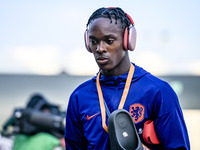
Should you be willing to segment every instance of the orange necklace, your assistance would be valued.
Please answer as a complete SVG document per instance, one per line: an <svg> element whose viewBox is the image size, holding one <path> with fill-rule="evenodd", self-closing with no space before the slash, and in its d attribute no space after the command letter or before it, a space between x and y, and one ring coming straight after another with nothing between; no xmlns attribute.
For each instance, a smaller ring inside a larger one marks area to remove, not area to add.
<svg viewBox="0 0 200 150"><path fill-rule="evenodd" d="M97 88L100 105L101 111L102 122L102 126L107 133L108 131L106 123L106 112L104 102L103 95L100 84L99 80L100 76L100 71L97 76ZM126 98L128 94L132 78L134 73L134 69L135 69L133 65L134 64L131 64L128 75L125 85L122 97L121 98L120 105L119 103L118 109L123 109L125 101L126 101Z"/></svg>

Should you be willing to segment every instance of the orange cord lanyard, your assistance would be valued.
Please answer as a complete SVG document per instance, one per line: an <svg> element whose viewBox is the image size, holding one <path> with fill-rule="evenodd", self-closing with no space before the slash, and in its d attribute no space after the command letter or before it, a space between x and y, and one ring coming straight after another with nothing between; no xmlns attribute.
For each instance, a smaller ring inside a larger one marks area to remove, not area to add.
<svg viewBox="0 0 200 150"><path fill-rule="evenodd" d="M108 131L108 129L106 123L106 112L104 102L103 95L100 84L99 80L100 76L100 71L97 76L97 90L100 104L101 112L102 122L102 126L107 133ZM120 103L118 107L118 109L123 109L125 101L126 101L126 98L128 94L131 82L134 72L134 68L133 64L131 64L128 75L125 85L123 93L121 99Z"/></svg>

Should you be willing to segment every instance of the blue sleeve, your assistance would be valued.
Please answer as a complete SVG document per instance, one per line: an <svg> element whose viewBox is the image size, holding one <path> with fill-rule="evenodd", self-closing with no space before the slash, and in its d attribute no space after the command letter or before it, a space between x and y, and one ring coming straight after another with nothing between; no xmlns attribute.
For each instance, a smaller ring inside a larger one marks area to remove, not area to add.
<svg viewBox="0 0 200 150"><path fill-rule="evenodd" d="M177 148L188 150L190 149L190 147L188 135L186 127L182 114L181 110L179 109L180 110L175 110L166 114L165 115L158 118L155 122L156 131L160 142L163 146L164 144L164 149L179 149Z"/></svg>
<svg viewBox="0 0 200 150"><path fill-rule="evenodd" d="M82 150L87 149L86 140L83 134L83 130L79 117L79 112L77 99L76 95L71 94L73 95L70 98L68 105L66 117L66 123L65 134L65 138L66 150Z"/></svg>
<svg viewBox="0 0 200 150"><path fill-rule="evenodd" d="M160 142L164 147L164 149L184 149L189 150L190 146L188 134L186 126L181 108L177 97L175 93L171 87L167 85L164 89L161 90L159 99L161 100L157 107L158 108L156 113L158 114L158 115L154 123L155 123L155 128Z"/></svg>

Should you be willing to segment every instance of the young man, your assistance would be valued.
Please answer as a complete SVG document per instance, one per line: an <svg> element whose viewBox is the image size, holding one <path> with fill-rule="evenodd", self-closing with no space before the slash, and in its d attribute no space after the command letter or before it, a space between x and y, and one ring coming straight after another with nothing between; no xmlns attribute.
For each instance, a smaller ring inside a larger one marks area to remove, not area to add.
<svg viewBox="0 0 200 150"><path fill-rule="evenodd" d="M190 149L189 139L181 108L176 95L170 86L165 82L152 75L138 66L130 62L128 50L134 50L136 33L135 32L134 24L129 15L124 12L121 8L100 8L93 13L89 19L87 25L88 28L85 34L86 47L89 52L93 53L95 59L100 69L98 75L87 81L74 90L70 98L67 111L66 122L65 141L67 150L83 149L110 150L107 128L108 115L106 115L106 105L111 114L114 110L121 109L125 109L130 113L136 126L139 135L143 144L150 149L177 149ZM159 145L151 144L145 142L142 135L144 124L148 120L153 120L156 133L160 143Z"/></svg>

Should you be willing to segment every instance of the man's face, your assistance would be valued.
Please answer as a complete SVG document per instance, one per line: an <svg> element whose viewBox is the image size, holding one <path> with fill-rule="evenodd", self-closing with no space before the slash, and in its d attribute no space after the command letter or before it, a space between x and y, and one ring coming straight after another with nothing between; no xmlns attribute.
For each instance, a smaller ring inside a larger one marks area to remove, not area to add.
<svg viewBox="0 0 200 150"><path fill-rule="evenodd" d="M112 73L109 75L113 75L112 72L115 71L120 71L120 68L122 68L124 63L123 63L126 52L123 48L123 31L121 22L118 19L117 25L115 19L113 19L111 24L110 19L106 18L99 18L92 21L89 27L90 48L100 69L104 72L108 72Z"/></svg>

